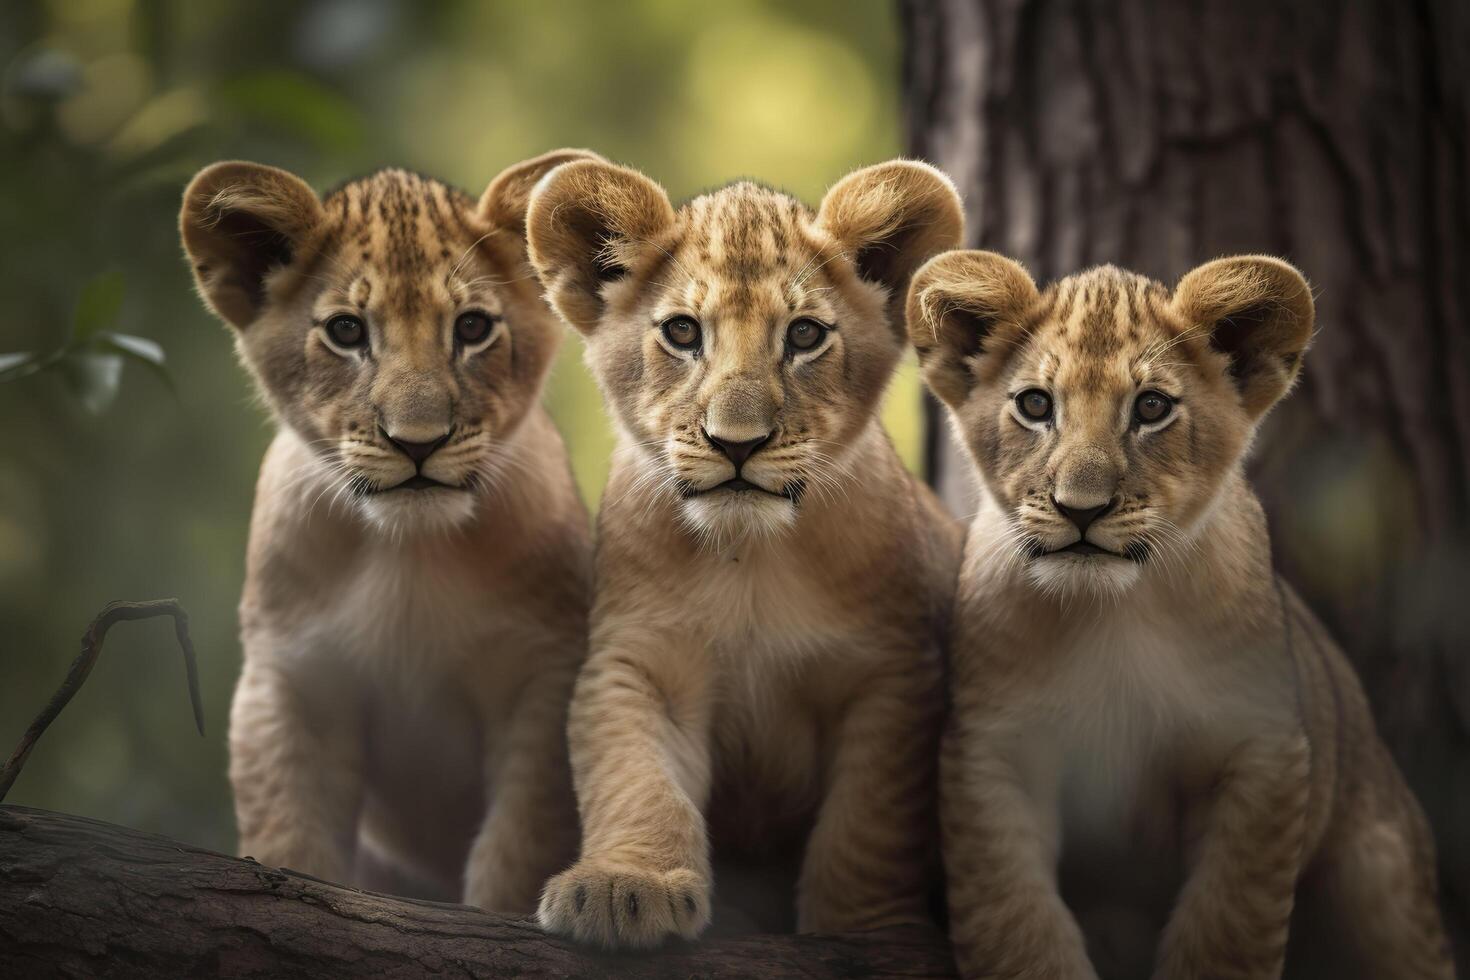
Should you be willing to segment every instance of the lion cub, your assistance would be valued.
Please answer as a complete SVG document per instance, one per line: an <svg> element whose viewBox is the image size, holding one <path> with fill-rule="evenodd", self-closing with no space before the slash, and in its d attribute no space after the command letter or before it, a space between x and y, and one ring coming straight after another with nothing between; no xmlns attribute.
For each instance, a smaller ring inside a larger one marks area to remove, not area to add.
<svg viewBox="0 0 1470 980"><path fill-rule="evenodd" d="M929 385L944 402L983 479L983 502L969 535L957 598L953 666L954 705L941 763L941 807L954 943L966 975L1021 977L1267 978L1281 975L1296 895L1301 913L1292 924L1326 922L1345 963L1329 969L1319 955L1305 964L1313 976L1448 977L1452 972L1437 911L1433 847L1424 818L1376 733L1362 690L1343 654L1273 569L1266 520L1241 465L1260 419L1294 382L1313 328L1312 292L1295 268L1269 257L1222 258L1189 272L1174 289L1111 267L1092 269L1039 291L1021 266L994 253L956 252L936 258L916 274L908 299L908 325Z"/></svg>
<svg viewBox="0 0 1470 980"><path fill-rule="evenodd" d="M695 937L711 920L712 856L762 862L797 855L796 926L803 931L855 929L922 919L934 845L933 798L942 692L939 640L958 565L960 529L899 461L874 412L904 344L900 316L909 275L928 257L958 241L961 205L948 179L923 163L895 162L860 170L833 186L816 213L785 194L748 183L733 184L674 209L660 187L633 169L585 161L558 169L535 189L528 213L530 253L555 308L587 337L587 355L620 429L620 444L600 515L590 652L570 709L570 751L584 833L579 863L547 884L538 915L546 929L610 947L651 947L670 935Z"/></svg>
<svg viewBox="0 0 1470 980"><path fill-rule="evenodd" d="M298 177L249 163L220 163L202 170L185 192L181 232L201 295L234 330L237 346L279 424L258 480L240 618L245 661L232 708L229 746L242 853L329 879L514 912L530 912L544 880L575 856L576 819L564 744L565 707L585 648L591 553L588 522L559 436L538 397L563 329L542 300L525 256L524 215L529 188L555 166L593 155L563 150L514 166L493 180L479 202L437 182L398 170L381 171L320 199Z"/></svg>

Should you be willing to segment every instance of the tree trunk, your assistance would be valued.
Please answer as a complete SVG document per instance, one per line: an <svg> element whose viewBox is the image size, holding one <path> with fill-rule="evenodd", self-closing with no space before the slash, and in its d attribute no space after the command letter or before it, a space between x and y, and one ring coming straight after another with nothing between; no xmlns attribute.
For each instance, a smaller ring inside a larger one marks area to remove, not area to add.
<svg viewBox="0 0 1470 980"><path fill-rule="evenodd" d="M269 977L372 976L560 977L707 978L952 977L948 944L933 930L901 930L838 936L760 936L678 946L653 955L599 955L542 934L531 921L493 916L471 907L387 897L355 890L85 818L13 806L0 806L0 976L170 977L175 976Z"/></svg>
<svg viewBox="0 0 1470 980"><path fill-rule="evenodd" d="M1251 472L1272 520L1278 565L1334 630L1364 678L1382 732L1435 826L1447 917L1464 956L1470 888L1470 623L1465 600L1470 571L1470 325L1466 291L1470 278L1470 6L1459 0L907 0L901 6L906 38L905 92L911 152L948 170L967 199L970 246L1000 251L1023 262L1040 282L1106 261L1173 283L1187 269L1216 256L1254 251L1281 255L1301 267L1317 289L1320 330L1299 389L1272 415L1259 440ZM970 512L970 468L941 431L946 427L931 404L931 474L952 506Z"/></svg>

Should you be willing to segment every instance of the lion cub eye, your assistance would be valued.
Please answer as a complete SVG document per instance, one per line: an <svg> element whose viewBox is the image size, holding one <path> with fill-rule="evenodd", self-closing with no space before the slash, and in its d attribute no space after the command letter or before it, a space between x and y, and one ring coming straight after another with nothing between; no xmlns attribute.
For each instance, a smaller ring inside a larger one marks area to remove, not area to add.
<svg viewBox="0 0 1470 980"><path fill-rule="evenodd" d="M828 329L825 325L811 318L802 318L794 321L789 325L787 333L787 344L793 351L806 351L815 348L826 336Z"/></svg>
<svg viewBox="0 0 1470 980"><path fill-rule="evenodd" d="M325 329L330 339L337 345L344 348L353 348L365 345L367 338L367 331L362 321L357 317L345 315L332 317L325 325Z"/></svg>
<svg viewBox="0 0 1470 980"><path fill-rule="evenodd" d="M1172 410L1174 403L1169 397L1156 391L1146 391L1138 396L1135 402L1134 411L1135 417L1138 422L1147 424L1160 421L1167 417Z"/></svg>
<svg viewBox="0 0 1470 980"><path fill-rule="evenodd" d="M482 312L472 311L460 315L455 322L455 338L461 345L470 346L480 343L488 338L493 328L494 322L490 316Z"/></svg>
<svg viewBox="0 0 1470 980"><path fill-rule="evenodd" d="M1034 421L1046 421L1052 416L1053 408L1051 397L1045 392L1039 389L1029 389L1016 396L1016 404L1019 411L1024 417Z"/></svg>
<svg viewBox="0 0 1470 980"><path fill-rule="evenodd" d="M694 350L700 346L701 338L701 328L697 321L687 316L675 316L663 322L662 331L666 339L675 347L682 350Z"/></svg>

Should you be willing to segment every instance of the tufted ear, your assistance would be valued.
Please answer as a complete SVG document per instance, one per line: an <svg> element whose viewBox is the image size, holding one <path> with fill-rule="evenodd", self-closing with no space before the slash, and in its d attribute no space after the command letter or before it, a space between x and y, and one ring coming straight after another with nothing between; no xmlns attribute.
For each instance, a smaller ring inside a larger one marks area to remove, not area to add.
<svg viewBox="0 0 1470 980"><path fill-rule="evenodd" d="M603 287L623 277L646 245L662 236L674 224L675 212L662 187L637 171L602 161L581 161L560 166L549 173L532 189L526 222L530 258L555 309L566 320L584 333L594 329L604 308Z"/></svg>
<svg viewBox="0 0 1470 980"><path fill-rule="evenodd" d="M1176 286L1172 302L1176 313L1193 329L1207 331L1211 348L1229 357L1229 372L1247 412L1255 419L1265 414L1290 388L1299 374L1302 356L1311 338L1314 321L1314 306L1310 287L1299 271L1285 262L1266 256L1243 256L1214 260L1187 273Z"/></svg>
<svg viewBox="0 0 1470 980"><path fill-rule="evenodd" d="M585 160L603 162L603 158L592 151L568 148L552 151L510 166L492 180L479 201L478 210L480 217L492 226L511 230L524 237L525 233L527 209L531 192L535 185L553 169L563 164Z"/></svg>
<svg viewBox="0 0 1470 980"><path fill-rule="evenodd" d="M293 174L273 167L245 162L220 162L200 170L185 190L180 220L181 235L200 293L215 314L241 330L258 318L266 298L265 279L272 270L289 265L325 217L320 202L309 186Z"/></svg>
<svg viewBox="0 0 1470 980"><path fill-rule="evenodd" d="M995 345L1010 342L1007 333L1019 328L1026 314L1040 298L1033 280L1021 265L997 253L985 251L952 251L936 256L916 272L908 293L906 315L908 334L917 351L925 379L936 395L950 407L958 408L986 376L978 359Z"/></svg>
<svg viewBox="0 0 1470 980"><path fill-rule="evenodd" d="M914 272L934 254L959 246L963 230L963 206L951 181L940 171L922 162L898 160L863 168L843 178L828 191L820 206L817 223L846 249L862 279L884 286L889 290L889 314L897 328L909 282Z"/></svg>

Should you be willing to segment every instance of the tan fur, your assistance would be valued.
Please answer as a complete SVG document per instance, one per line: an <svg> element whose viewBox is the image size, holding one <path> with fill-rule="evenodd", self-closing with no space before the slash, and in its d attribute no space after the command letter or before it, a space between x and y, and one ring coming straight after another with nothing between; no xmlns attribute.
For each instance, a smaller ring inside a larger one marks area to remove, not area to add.
<svg viewBox="0 0 1470 980"><path fill-rule="evenodd" d="M653 946L669 935L696 937L711 919L714 859L750 865L800 856L795 921L801 931L863 928L923 919L934 844L933 785L941 696L940 633L958 562L959 530L928 492L904 470L874 414L902 346L901 329L892 313L915 267L961 234L960 204L946 178L922 164L899 162L859 171L833 187L816 215L791 197L752 184L736 183L674 209L658 185L632 170L596 163L575 164L552 173L534 192L527 222L532 259L560 313L587 334L588 357L619 426L620 443L600 517L591 649L570 710L571 756L584 832L579 863L547 884L538 916L548 930L611 947ZM742 441L770 437L738 471L765 491L716 489L737 473L710 437ZM659 325L678 314L698 319L705 343L697 356L670 347ZM834 326L821 347L799 355L786 346L787 326L804 315Z"/></svg>
<svg viewBox="0 0 1470 980"><path fill-rule="evenodd" d="M202 171L185 192L181 231L203 298L236 329L237 348L281 424L260 471L240 619L245 662L230 716L231 769L242 853L334 880L524 913L532 909L544 879L571 860L577 828L564 743L565 708L584 650L590 590L590 534L559 435L537 399L561 332L524 257L523 218L529 186L557 165L593 155L564 150L511 168L493 182L479 203L437 182L392 169L349 184L322 201L292 174L248 163L220 163ZM346 312L368 324L369 352L339 349L326 339L325 323ZM475 310L500 318L488 344L464 345L453 339L457 316ZM449 438L418 467L386 437L427 443L447 433ZM392 489L417 473L447 485L439 489Z"/></svg>
<svg viewBox="0 0 1470 980"><path fill-rule="evenodd" d="M1362 690L1343 654L1273 571L1265 517L1242 472L1242 460L1260 418L1294 381L1312 329L1313 305L1307 283L1287 264L1263 256L1218 260L1189 273L1174 289L1110 267L1089 270L1039 292L1019 265L992 253L960 252L937 257L916 275L909 297L908 326L930 384L943 400L984 481L984 500L970 532L957 596L953 669L954 704L941 761L941 804L953 939L966 976L1049 977L1267 978L1281 975L1291 929L1326 929L1343 963L1328 967L1320 950L1301 961L1312 977L1446 978L1453 973L1437 911L1433 846L1422 814L1377 736ZM1085 530L1086 541L1125 557L1047 553L1080 539L1052 501L1074 507L1113 506ZM1134 398L1150 389L1178 399L1168 419L1152 426L1135 422ZM1037 425L1022 414L1014 397L1032 387L1051 393L1051 423Z"/></svg>

